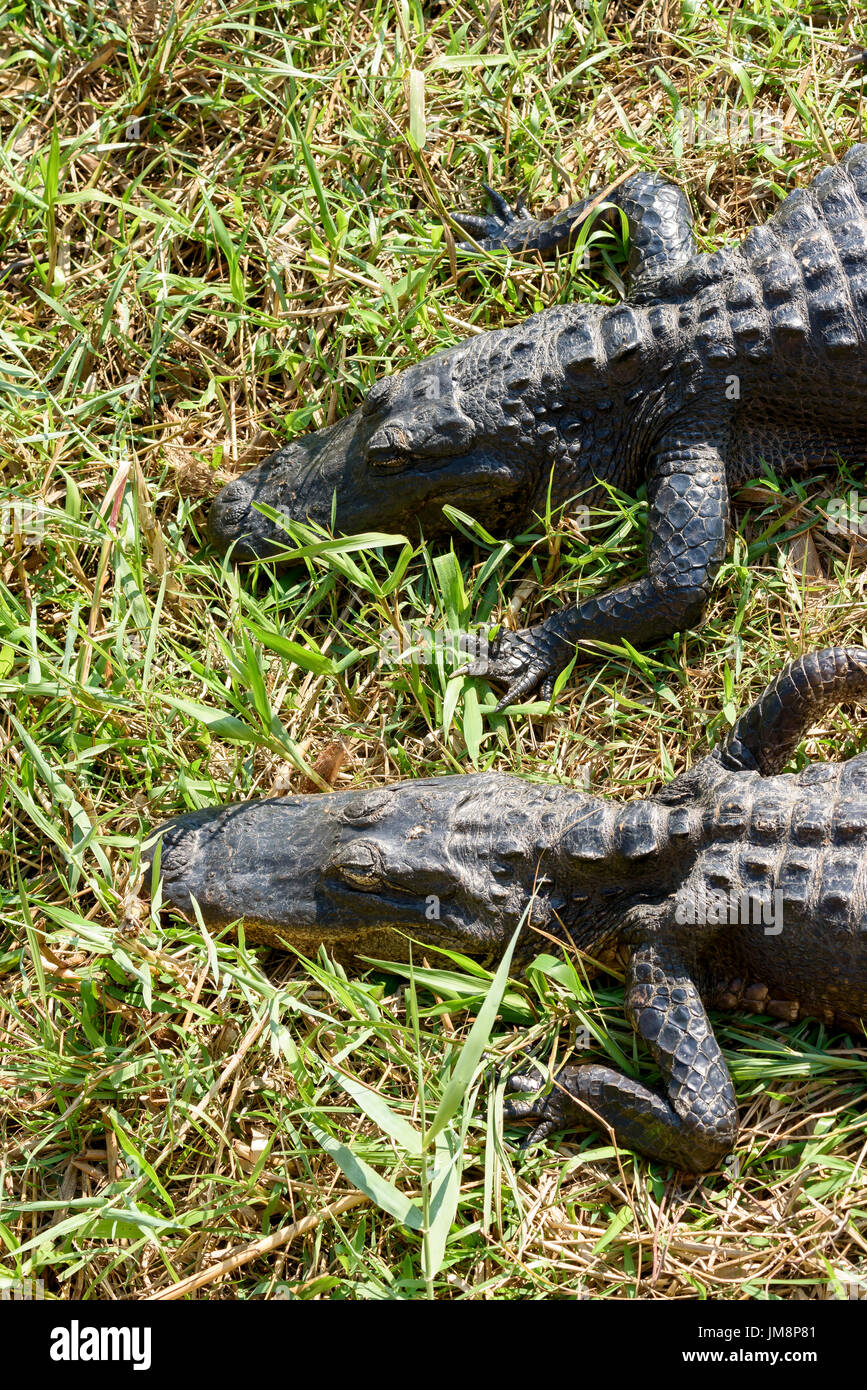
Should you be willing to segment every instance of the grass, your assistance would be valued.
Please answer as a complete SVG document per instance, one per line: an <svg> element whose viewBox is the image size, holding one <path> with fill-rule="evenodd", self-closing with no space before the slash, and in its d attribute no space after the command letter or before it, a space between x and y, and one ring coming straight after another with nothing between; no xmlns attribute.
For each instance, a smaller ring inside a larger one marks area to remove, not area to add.
<svg viewBox="0 0 867 1390"><path fill-rule="evenodd" d="M430 551L414 536L356 547L312 542L290 575L232 573L202 543L205 507L218 486L285 439L349 411L374 379L462 338L559 302L617 298L625 249L605 240L591 277L577 259L544 266L481 257L458 273L441 209L477 205L483 179L548 211L636 165L662 170L689 191L707 248L733 239L860 136L863 77L842 61L862 38L844 5L486 5L193 3L172 9L153 0L101 19L85 4L12 5L2 21L0 260L3 266L0 502L38 507L42 526L5 527L0 571L0 695L3 701L0 940L0 1281L38 1276L52 1298L824 1298L864 1289L867 1054L862 1038L740 1015L715 1020L738 1091L741 1125L736 1165L692 1181L584 1132L534 1149L522 1166L502 1134L498 1100L509 1058L535 1043L563 1058L578 1041L653 1080L622 1013L622 986L608 977L588 991L573 966L545 956L508 986L465 960L419 962L411 980L393 968L349 980L335 964L261 952L161 910L140 894L139 843L168 814L232 799L489 767L639 796L695 760L780 667L805 648L865 639L864 542L828 529L828 500L864 486L844 468L801 483L762 479L737 499L737 535L704 628L639 654L613 645L577 665L553 712L535 702L497 717L485 682L448 683L446 666L388 667L376 661L388 634L414 624L460 628L511 612L520 622L640 569L644 502L617 498L583 525L549 516L525 535ZM798 757L845 757L864 747L862 714L833 713Z"/></svg>

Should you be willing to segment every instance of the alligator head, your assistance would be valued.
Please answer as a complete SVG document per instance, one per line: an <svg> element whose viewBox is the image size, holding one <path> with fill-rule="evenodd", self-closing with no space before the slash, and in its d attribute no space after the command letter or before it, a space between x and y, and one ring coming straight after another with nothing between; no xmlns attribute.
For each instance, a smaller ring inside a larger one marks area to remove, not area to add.
<svg viewBox="0 0 867 1390"><path fill-rule="evenodd" d="M147 852L152 866L155 840L161 840L161 875L165 900L189 914L195 897L206 923L219 926L243 919L248 937L311 952L323 944L341 956L378 955L406 959L409 940L493 959L502 952L522 918L532 953L545 948L544 934L589 948L601 942L625 892L643 894L649 877L660 874L660 850L666 841L666 815L649 801L617 805L565 787L530 783L520 778L493 773L417 780L374 790L291 796L207 809L180 816L158 829Z"/></svg>
<svg viewBox="0 0 867 1390"><path fill-rule="evenodd" d="M534 921L547 920L562 902L545 872L539 836L550 842L551 819L568 788L538 788L502 775L418 780L380 789L294 796L207 809L180 816L159 829L163 894L168 902L190 914L194 896L207 923L218 925L244 918L248 937L313 952L321 943L345 956L385 954L395 959L407 958L409 941L454 948L478 956L496 956L502 951L523 914ZM502 815L504 796L513 803L506 827Z"/></svg>
<svg viewBox="0 0 867 1390"><path fill-rule="evenodd" d="M373 529L417 534L419 525L427 539L450 529L442 510L444 503L464 509L495 530L511 520L509 502L527 485L520 459L512 456L490 425L491 412L479 409L476 374L464 359L472 356L473 344L456 346L374 384L360 408L330 427L300 437L224 488L213 501L206 526L211 543L242 561L268 557L287 545L286 532L257 509L263 504L295 521L319 524L348 535Z"/></svg>

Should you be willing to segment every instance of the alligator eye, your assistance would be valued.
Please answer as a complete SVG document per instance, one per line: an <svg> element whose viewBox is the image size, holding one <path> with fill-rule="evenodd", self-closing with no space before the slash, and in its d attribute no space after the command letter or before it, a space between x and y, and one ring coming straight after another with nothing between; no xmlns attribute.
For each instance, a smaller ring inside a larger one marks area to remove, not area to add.
<svg viewBox="0 0 867 1390"><path fill-rule="evenodd" d="M373 844L357 841L338 850L333 857L332 865L345 880L356 887L364 889L374 889L380 886L382 881L382 868L378 850Z"/></svg>

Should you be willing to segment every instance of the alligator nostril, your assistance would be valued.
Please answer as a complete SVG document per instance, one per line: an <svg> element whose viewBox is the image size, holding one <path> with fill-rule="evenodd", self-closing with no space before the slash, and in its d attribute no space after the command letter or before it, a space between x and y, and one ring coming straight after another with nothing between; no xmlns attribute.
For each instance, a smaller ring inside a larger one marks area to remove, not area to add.
<svg viewBox="0 0 867 1390"><path fill-rule="evenodd" d="M240 507L248 508L250 502L251 488L245 479L237 479L225 487L218 495L216 501L226 508L236 510Z"/></svg>

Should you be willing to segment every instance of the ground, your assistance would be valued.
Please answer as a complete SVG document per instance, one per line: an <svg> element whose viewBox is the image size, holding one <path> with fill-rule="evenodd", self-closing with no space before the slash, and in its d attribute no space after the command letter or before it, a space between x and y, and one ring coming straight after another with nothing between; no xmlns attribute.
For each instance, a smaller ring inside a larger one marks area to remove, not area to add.
<svg viewBox="0 0 867 1390"><path fill-rule="evenodd" d="M535 1148L522 1162L498 1115L508 1058L534 1044L561 1058L577 1047L654 1078L622 1015L622 984L609 977L587 989L575 967L546 958L482 1007L491 977L466 962L427 960L409 982L391 970L348 981L337 966L268 953L162 911L141 892L141 838L171 813L233 799L489 768L586 785L603 795L640 796L693 762L786 661L809 647L865 640L865 488L842 467L800 485L763 477L737 497L736 535L705 626L640 654L617 644L585 654L552 708L535 702L493 717L494 693L481 681L448 680L448 664L386 665L378 658L417 624L442 632L494 618L524 626L554 606L639 570L646 513L642 499L612 498L605 514L542 517L527 535L486 537L458 520L474 542L426 549L417 535L311 545L287 578L233 573L203 543L207 498L281 441L350 410L376 378L467 336L556 303L622 294L623 244L600 238L589 272L578 257L549 266L456 257L443 209L480 207L485 181L548 212L636 167L661 170L688 191L706 249L731 241L862 136L863 35L844 4L526 4L192 3L172 10L154 0L113 12L77 3L12 7L2 22L0 266L2 270L0 664L3 732L0 822L1 1280L41 1278L47 1297L375 1298L863 1298L867 1056L863 1041L807 1021L792 1027L743 1015L715 1019L740 1099L741 1133L732 1165L691 1179L580 1132ZM862 711L831 715L797 759L845 757L866 746Z"/></svg>

